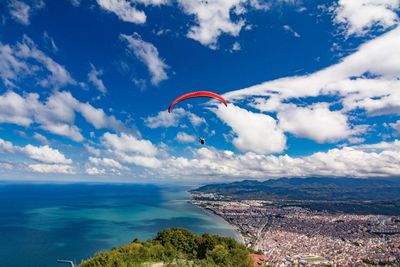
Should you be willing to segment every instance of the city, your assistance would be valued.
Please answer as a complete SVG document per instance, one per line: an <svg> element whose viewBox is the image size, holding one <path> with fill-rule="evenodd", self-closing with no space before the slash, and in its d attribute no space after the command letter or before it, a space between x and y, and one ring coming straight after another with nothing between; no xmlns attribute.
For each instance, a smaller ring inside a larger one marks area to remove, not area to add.
<svg viewBox="0 0 400 267"><path fill-rule="evenodd" d="M232 200L224 200L223 196L210 193L193 193L192 203L204 209L210 210L230 223L241 233L243 241L246 245L262 252L268 259L268 264L275 266L292 266L296 263L303 265L317 264L339 266L362 266L366 264L387 265L395 265L400 263L400 217L376 215L361 215L338 213L319 212L297 207L279 207L271 201L251 200L238 201Z"/></svg>

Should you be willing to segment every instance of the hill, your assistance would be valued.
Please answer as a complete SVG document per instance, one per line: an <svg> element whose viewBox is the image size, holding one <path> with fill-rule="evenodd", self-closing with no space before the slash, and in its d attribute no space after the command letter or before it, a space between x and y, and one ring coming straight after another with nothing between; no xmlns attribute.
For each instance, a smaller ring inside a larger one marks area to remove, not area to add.
<svg viewBox="0 0 400 267"><path fill-rule="evenodd" d="M192 192L211 193L215 193L238 199L254 199L271 200L275 199L298 200L325 200L348 201L352 200L365 201L387 201L400 200L400 182L395 180L375 179L336 178L282 178L280 179L274 179L263 181L246 180L238 182L219 184L212 184L203 186L192 191Z"/></svg>
<svg viewBox="0 0 400 267"><path fill-rule="evenodd" d="M311 209L311 210L363 214L396 215L400 214L400 180L378 179L333 178L283 178L263 181L246 180L238 182L206 185L191 191L193 193L194 199L201 200L203 193L211 193L219 195L220 198L227 200L269 200L274 202L274 205L283 206L298 206Z"/></svg>
<svg viewBox="0 0 400 267"><path fill-rule="evenodd" d="M193 266L210 267L214 266L239 267L253 267L253 263L249 255L250 251L242 245L236 242L234 239L210 234L196 235L187 230L180 228L173 228L159 232L154 239L143 242L136 240L119 248L115 248L107 252L102 252L93 257L82 262L79 267L112 267L116 266L121 267L152 266Z"/></svg>

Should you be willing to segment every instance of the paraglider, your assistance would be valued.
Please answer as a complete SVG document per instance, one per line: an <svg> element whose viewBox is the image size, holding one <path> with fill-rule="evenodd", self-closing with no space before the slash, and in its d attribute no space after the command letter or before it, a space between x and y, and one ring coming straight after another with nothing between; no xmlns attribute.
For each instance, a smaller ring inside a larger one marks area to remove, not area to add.
<svg viewBox="0 0 400 267"><path fill-rule="evenodd" d="M182 101L187 99L194 98L203 97L212 98L216 99L220 101L226 106L227 106L227 101L220 95L212 92L206 91L196 91L198 92L193 92L185 94L177 98L172 102L168 108L168 112L170 113L173 107L173 106Z"/></svg>
<svg viewBox="0 0 400 267"><path fill-rule="evenodd" d="M168 112L171 113L172 108L178 103L184 100L192 98L204 97L217 99L218 100L222 102L225 106L227 106L227 102L221 95L208 91L198 91L194 92L191 92L178 97L170 104L168 108ZM205 139L203 138L199 138L199 142L201 145L205 145Z"/></svg>

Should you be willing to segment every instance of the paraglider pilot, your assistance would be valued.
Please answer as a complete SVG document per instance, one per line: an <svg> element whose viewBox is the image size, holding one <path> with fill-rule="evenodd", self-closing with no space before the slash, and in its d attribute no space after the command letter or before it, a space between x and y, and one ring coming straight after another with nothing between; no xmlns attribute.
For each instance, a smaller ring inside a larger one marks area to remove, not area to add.
<svg viewBox="0 0 400 267"><path fill-rule="evenodd" d="M206 91L195 91L197 92L192 92L182 95L174 100L169 106L168 109L168 113L171 113L171 111L174 105L184 100L192 98L204 97L217 99L218 100L222 102L225 106L227 106L227 102L222 96L212 92ZM205 139L203 138L199 138L199 142L201 145L205 145Z"/></svg>

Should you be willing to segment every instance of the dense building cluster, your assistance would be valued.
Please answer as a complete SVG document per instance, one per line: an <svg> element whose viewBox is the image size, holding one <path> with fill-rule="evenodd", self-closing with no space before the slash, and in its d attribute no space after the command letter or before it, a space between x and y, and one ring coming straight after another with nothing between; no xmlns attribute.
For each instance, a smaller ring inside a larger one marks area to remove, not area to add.
<svg viewBox="0 0 400 267"><path fill-rule="evenodd" d="M359 215L338 213L318 212L296 207L279 207L270 202L260 201L242 201L224 200L219 196L206 196L194 195L193 203L203 208L211 210L238 228L242 235L244 241L247 245L260 250L268 257L268 263L275 266L309 265L321 263L327 263L337 266L362 266L366 263L383 264L400 264L400 217L373 215Z"/></svg>

